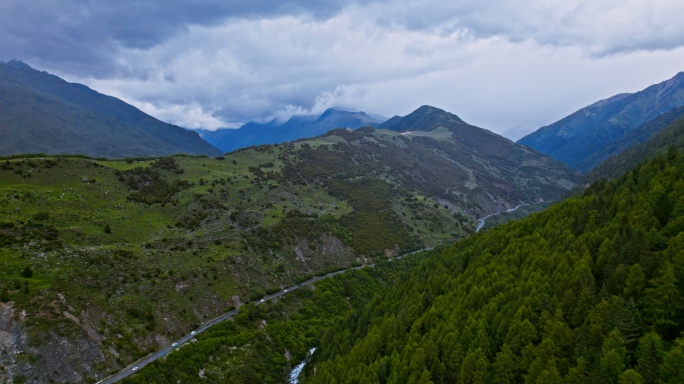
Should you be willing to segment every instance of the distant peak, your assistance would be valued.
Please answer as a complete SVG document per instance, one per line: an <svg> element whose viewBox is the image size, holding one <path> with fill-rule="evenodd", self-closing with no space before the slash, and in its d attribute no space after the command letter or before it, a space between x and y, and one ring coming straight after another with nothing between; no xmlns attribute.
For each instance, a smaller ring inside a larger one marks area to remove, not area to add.
<svg viewBox="0 0 684 384"><path fill-rule="evenodd" d="M678 73L671 79L682 81L684 81L684 71L682 71Z"/></svg>
<svg viewBox="0 0 684 384"><path fill-rule="evenodd" d="M447 116L450 118L454 118L462 123L464 121L456 115L436 107L431 106L427 105L423 105L410 114L409 116L428 116L432 115L443 116Z"/></svg>
<svg viewBox="0 0 684 384"><path fill-rule="evenodd" d="M320 115L319 120L322 120L334 114L341 112L341 111L332 108L328 108Z"/></svg>
<svg viewBox="0 0 684 384"><path fill-rule="evenodd" d="M22 61L16 60L11 60L3 64L17 69L34 69Z"/></svg>
<svg viewBox="0 0 684 384"><path fill-rule="evenodd" d="M420 107L415 111L413 112L431 112L444 113L445 111L441 109L428 105L424 105Z"/></svg>

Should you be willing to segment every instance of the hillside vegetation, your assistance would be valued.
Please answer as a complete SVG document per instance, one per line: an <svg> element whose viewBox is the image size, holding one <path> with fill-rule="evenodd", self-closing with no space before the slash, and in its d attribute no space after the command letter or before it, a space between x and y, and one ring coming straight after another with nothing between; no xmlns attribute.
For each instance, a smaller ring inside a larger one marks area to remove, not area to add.
<svg viewBox="0 0 684 384"><path fill-rule="evenodd" d="M0 161L0 283L2 318L10 320L3 328L12 335L0 354L0 362L7 368L4 378L27 378L36 381L60 380L73 382L100 377L166 345L207 319L316 274L389 258L405 252L466 237L474 231L477 216L527 200L554 200L564 195L578 177L551 159L502 141L494 157L484 150L466 153L461 138L443 129L412 136L369 128L357 131L339 130L319 138L281 145L254 147L215 158L201 157L145 158L112 161L82 157L13 156Z"/></svg>
<svg viewBox="0 0 684 384"><path fill-rule="evenodd" d="M674 122L684 115L684 105L664 113L656 118L645 123L640 126L633 129L620 138L612 142L607 144L600 150L590 155L581 162L579 166L580 169L593 170L588 172L591 173L597 167L607 168L615 164L608 161L605 165L603 164L609 158L620 154L626 150L643 144L653 137L658 135L662 130L668 127ZM615 169L616 175L624 173L633 167L637 163L633 163L628 168L622 167ZM650 144L645 145L650 147Z"/></svg>
<svg viewBox="0 0 684 384"><path fill-rule="evenodd" d="M305 383L627 383L680 383L684 381L684 187L684 154L671 149L668 153L642 165L612 182L596 182L581 195L572 197L530 217L498 227L453 244L436 257L427 258L407 276L364 307L328 329L306 370Z"/></svg>
<svg viewBox="0 0 684 384"><path fill-rule="evenodd" d="M681 116L672 122L665 128L654 134L646 141L641 144L635 145L609 158L591 171L584 177L589 181L593 181L601 179L615 178L620 176L640 163L667 152L670 147L684 151L684 116Z"/></svg>
<svg viewBox="0 0 684 384"><path fill-rule="evenodd" d="M434 252L426 251L394 261L384 261L372 267L350 271L332 278L319 281L308 289L300 289L277 300L259 305L250 304L242 307L239 314L231 321L225 322L200 335L195 342L186 344L166 357L145 368L124 383L175 383L179 381L189 383L205 380L219 383L283 383L294 366L305 359L310 349L318 344L322 333L355 309L359 309L384 289L396 282L422 260Z"/></svg>

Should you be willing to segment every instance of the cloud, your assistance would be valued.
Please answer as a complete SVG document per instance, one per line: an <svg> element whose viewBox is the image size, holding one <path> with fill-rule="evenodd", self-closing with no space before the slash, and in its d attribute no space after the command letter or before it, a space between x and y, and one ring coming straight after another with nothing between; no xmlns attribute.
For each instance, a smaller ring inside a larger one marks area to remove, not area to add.
<svg viewBox="0 0 684 384"><path fill-rule="evenodd" d="M359 108L355 100L372 84L412 77L465 64L469 61L465 47L470 39L456 36L440 36L402 29L380 31L373 22L361 23L349 13L324 20L304 20L293 17L253 20L239 20L216 27L190 27L188 33L173 38L148 50L126 49L121 51L119 62L128 72L138 74L133 78L83 80L93 87L161 108L194 103L202 105L206 112L229 123L281 115L285 112L318 113L331 106Z"/></svg>
<svg viewBox="0 0 684 384"><path fill-rule="evenodd" d="M499 131L529 129L550 122L586 104L619 92L632 91L675 74L684 56L684 26L677 17L684 12L684 4L678 1L644 0L567 1L517 0L504 1L380 0L372 2L300 0L247 2L170 0L127 3L43 0L32 2L6 0L0 3L0 59L14 58L121 98L164 120L188 127L237 126L247 121L286 118L293 114L319 113L330 106L390 115L406 113L423 104L432 104L459 114L465 120Z"/></svg>
<svg viewBox="0 0 684 384"><path fill-rule="evenodd" d="M171 38L187 33L191 26L211 27L233 20L296 15L303 18L324 19L332 16L353 2L336 0L322 2L317 0L266 0L252 2L240 0L177 0L125 2L111 1L96 2L75 0L3 0L0 4L0 56L18 57L48 66L57 67L75 73L86 74L98 77L133 76L116 61L121 49L149 49Z"/></svg>
<svg viewBox="0 0 684 384"><path fill-rule="evenodd" d="M409 1L395 7L386 7L376 4L369 6L377 16L378 21L386 25L402 25L411 29L426 30L445 33L456 30L467 30L479 39L497 36L506 38L514 42L528 40L544 45L579 47L594 56L600 56L638 51L669 50L684 46L684 25L679 21L684 9L684 3L676 0L604 0L600 1L578 0L526 0L492 1L463 0L459 1L435 0L431 1Z"/></svg>

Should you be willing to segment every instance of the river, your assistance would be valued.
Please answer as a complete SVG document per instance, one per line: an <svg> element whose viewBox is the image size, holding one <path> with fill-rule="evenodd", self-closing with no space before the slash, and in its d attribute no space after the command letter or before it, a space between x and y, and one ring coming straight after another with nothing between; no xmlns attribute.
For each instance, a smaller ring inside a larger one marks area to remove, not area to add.
<svg viewBox="0 0 684 384"><path fill-rule="evenodd" d="M298 384L298 378L307 362L309 361L316 348L311 348L308 353L306 358L292 370L289 376L289 383L292 384Z"/></svg>

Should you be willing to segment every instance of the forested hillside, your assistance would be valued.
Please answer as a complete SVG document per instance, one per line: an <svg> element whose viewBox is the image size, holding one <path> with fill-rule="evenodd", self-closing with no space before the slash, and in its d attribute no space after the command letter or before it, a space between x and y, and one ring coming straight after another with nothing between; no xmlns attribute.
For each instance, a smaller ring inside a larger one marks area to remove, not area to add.
<svg viewBox="0 0 684 384"><path fill-rule="evenodd" d="M597 167L607 168L603 163L612 156L616 156L629 149L643 144L651 138L657 136L662 130L667 128L674 122L684 115L684 105L664 113L656 118L645 123L628 132L621 138L607 144L598 151L593 153L582 160L578 167L581 169L592 170ZM628 168L615 169L621 174L632 168L637 163L633 163Z"/></svg>
<svg viewBox="0 0 684 384"><path fill-rule="evenodd" d="M365 307L328 330L306 371L306 383L597 383L682 383L684 379L684 176L684 155L673 149L666 154L640 166L612 182L597 182L584 192L531 217L495 228L452 245L438 257L428 258L406 278L396 284Z"/></svg>
<svg viewBox="0 0 684 384"><path fill-rule="evenodd" d="M13 156L0 161L0 302L0 318L8 319L0 328L10 335L5 349L0 349L0 364L9 367L0 380L26 377L39 382L48 380L75 382L99 378L169 344L175 339L217 315L318 274L395 257L401 253L454 241L474 232L478 216L514 206L522 201L561 199L579 178L561 163L480 129L465 125L457 132L441 129L408 135L369 128L356 131L341 129L315 139L277 145L248 148L217 157L131 158L117 161L82 157ZM480 135L491 138L489 143L473 144Z"/></svg>
<svg viewBox="0 0 684 384"><path fill-rule="evenodd" d="M680 150L684 150L684 116L680 116L665 128L655 134L642 144L635 145L606 160L586 175L585 178L589 181L618 177L641 162L645 161L652 158L657 155L666 153L670 147L672 147Z"/></svg>
<svg viewBox="0 0 684 384"><path fill-rule="evenodd" d="M360 308L381 291L405 275L422 260L437 251L424 251L398 260L381 262L373 267L350 271L332 278L319 281L313 286L297 290L273 302L266 302L261 305L250 304L243 307L233 321L227 321L198 336L195 342L184 345L166 357L143 369L137 374L124 382L128 384L165 383L190 383L199 381L201 371L206 381L218 383L283 383L290 370L307 356L308 351L317 344L322 332L334 325L351 311Z"/></svg>

